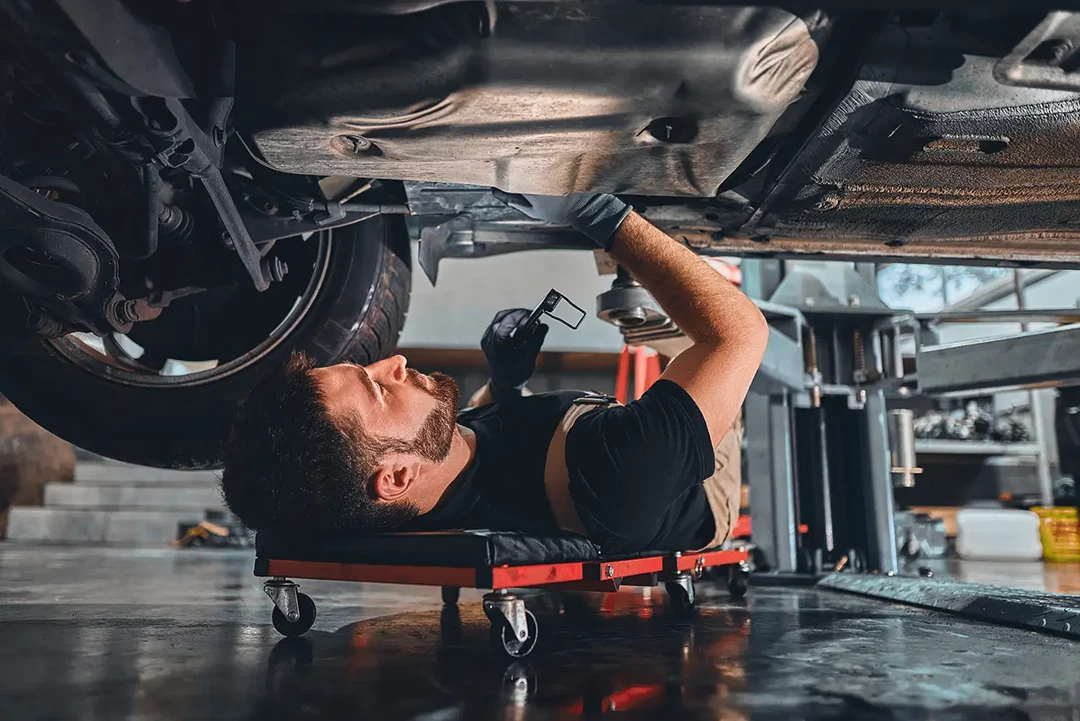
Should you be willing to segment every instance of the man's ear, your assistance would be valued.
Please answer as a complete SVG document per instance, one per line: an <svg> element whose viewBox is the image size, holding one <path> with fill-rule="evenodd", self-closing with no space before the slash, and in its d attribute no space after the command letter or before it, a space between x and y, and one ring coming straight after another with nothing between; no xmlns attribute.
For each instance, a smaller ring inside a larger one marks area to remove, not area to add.
<svg viewBox="0 0 1080 721"><path fill-rule="evenodd" d="M373 492L378 499L388 503L405 499L411 491L419 476L420 464L417 459L407 456L401 456L384 459L375 475L373 485Z"/></svg>

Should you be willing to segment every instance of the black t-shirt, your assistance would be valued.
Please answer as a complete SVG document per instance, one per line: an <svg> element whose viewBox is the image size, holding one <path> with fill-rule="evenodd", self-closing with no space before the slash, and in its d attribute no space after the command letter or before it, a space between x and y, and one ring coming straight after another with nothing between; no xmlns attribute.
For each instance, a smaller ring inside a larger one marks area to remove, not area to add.
<svg viewBox="0 0 1080 721"><path fill-rule="evenodd" d="M590 411L577 420L567 437L566 455L571 495L590 538L609 554L643 550L684 550L704 546L714 534L714 524L701 482L714 471L714 457L706 423L694 401L679 385L660 379L637 402ZM434 509L411 522L409 530L482 528L542 534L559 532L544 489L544 472L548 447L560 420L583 392L563 391L530 396L462 411L457 420L477 434L475 459L447 490Z"/></svg>

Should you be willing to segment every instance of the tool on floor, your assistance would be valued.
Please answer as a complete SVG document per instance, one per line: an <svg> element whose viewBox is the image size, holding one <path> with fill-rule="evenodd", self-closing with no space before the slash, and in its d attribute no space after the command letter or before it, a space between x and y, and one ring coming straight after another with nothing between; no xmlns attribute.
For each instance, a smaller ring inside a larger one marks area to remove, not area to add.
<svg viewBox="0 0 1080 721"><path fill-rule="evenodd" d="M185 522L178 524L177 537L170 544L175 548L200 547L227 548L246 548L252 545L251 532L245 527L230 513L218 510L206 510L203 520L195 523Z"/></svg>

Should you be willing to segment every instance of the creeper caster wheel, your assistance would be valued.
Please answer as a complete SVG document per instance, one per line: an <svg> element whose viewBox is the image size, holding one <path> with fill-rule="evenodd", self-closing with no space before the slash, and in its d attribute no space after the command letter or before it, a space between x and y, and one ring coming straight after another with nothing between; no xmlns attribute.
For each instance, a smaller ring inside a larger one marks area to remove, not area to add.
<svg viewBox="0 0 1080 721"><path fill-rule="evenodd" d="M538 626L535 616L525 608L525 601L503 590L484 595L483 602L483 610L491 623L490 632L490 641L494 650L505 658L516 659L525 657L532 652L538 637Z"/></svg>
<svg viewBox="0 0 1080 721"><path fill-rule="evenodd" d="M288 637L300 636L311 628L316 618L316 607L311 598L299 592L297 584L282 577L276 577L264 582L263 591L274 603L272 622L275 628L282 634Z"/></svg>
<svg viewBox="0 0 1080 721"><path fill-rule="evenodd" d="M692 579L686 574L666 583L665 587L668 594L671 610L677 615L687 615L693 612L696 601L696 597Z"/></svg>
<svg viewBox="0 0 1080 721"><path fill-rule="evenodd" d="M273 611L272 620L274 627L283 635L289 637L300 636L310 629L316 619L317 613L315 604L310 597L302 593L297 593L299 615L296 620L290 620L276 605Z"/></svg>
<svg viewBox="0 0 1080 721"><path fill-rule="evenodd" d="M527 636L523 640L516 636L514 630L506 620L494 620L491 625L490 632L490 641L494 650L505 657L515 659L523 658L532 652L538 639L538 625L535 617L529 610L524 611L527 627Z"/></svg>
<svg viewBox="0 0 1080 721"><path fill-rule="evenodd" d="M730 567L728 573L728 589L732 598L736 599L744 597L748 590L750 572L747 562L741 562Z"/></svg>

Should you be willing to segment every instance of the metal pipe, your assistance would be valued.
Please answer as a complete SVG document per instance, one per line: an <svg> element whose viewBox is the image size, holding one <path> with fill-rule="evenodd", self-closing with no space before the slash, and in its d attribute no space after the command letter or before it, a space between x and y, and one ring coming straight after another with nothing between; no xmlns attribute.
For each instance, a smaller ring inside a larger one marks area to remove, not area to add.
<svg viewBox="0 0 1080 721"><path fill-rule="evenodd" d="M1073 323L1080 322L1080 308L1059 308L1057 309L1015 310L1008 309L998 310L949 311L931 313L915 313L915 318L921 321L934 321L938 323L978 323L982 322L997 323L1011 322L1022 323Z"/></svg>
<svg viewBox="0 0 1080 721"><path fill-rule="evenodd" d="M890 459L890 471L894 487L915 487L915 475L921 473L922 469L917 466L914 430L914 412L908 409L889 410L887 416Z"/></svg>
<svg viewBox="0 0 1080 721"><path fill-rule="evenodd" d="M870 388L867 393L865 408L865 418L867 425L867 456L870 472L866 475L868 508L867 526L869 547L867 559L869 570L875 570L883 574L899 571L898 565L894 510L893 488L890 482L890 465L888 455L888 436L886 424L886 405L883 391L879 388Z"/></svg>
<svg viewBox="0 0 1080 721"><path fill-rule="evenodd" d="M1035 438L1040 450L1037 460L1037 469L1039 484L1041 505L1046 506L1053 506L1053 481L1050 470L1048 446L1049 435L1044 421L1043 408L1043 398L1039 391L1028 390L1028 395L1032 418L1032 422ZM1017 309L1023 312L1026 308L1023 283L1020 269L1013 269L1013 280L1017 303ZM1028 332L1030 325L1026 322L1021 322L1021 328L1022 332Z"/></svg>
<svg viewBox="0 0 1080 721"><path fill-rule="evenodd" d="M899 328L893 326L891 334L892 341L891 345L892 359L894 373L894 377L899 379L905 377L905 372L903 358L903 352L900 340ZM916 337L916 348L918 348L918 337Z"/></svg>
<svg viewBox="0 0 1080 721"><path fill-rule="evenodd" d="M811 392L811 405L814 409L820 407L821 393L821 377L820 370L818 366L816 333L812 326L806 326L807 338L805 345L806 363L807 372L810 376L813 384Z"/></svg>
<svg viewBox="0 0 1080 721"><path fill-rule="evenodd" d="M825 550L831 553L834 549L834 529L832 509L830 468L829 470L828 440L824 408L818 408L818 434L820 446L820 455L821 489L822 495Z"/></svg>
<svg viewBox="0 0 1080 721"><path fill-rule="evenodd" d="M146 163L141 169L144 192L144 217L140 219L144 226L141 233L142 245L130 256L137 259L147 258L157 253L160 219L160 191L161 181L158 169L153 163Z"/></svg>
<svg viewBox="0 0 1080 721"><path fill-rule="evenodd" d="M878 379L889 377L884 359L884 353L886 346L880 329L874 329L871 334L871 351L873 355L874 363L874 370Z"/></svg>

